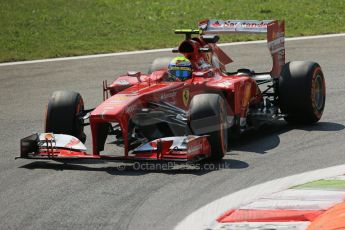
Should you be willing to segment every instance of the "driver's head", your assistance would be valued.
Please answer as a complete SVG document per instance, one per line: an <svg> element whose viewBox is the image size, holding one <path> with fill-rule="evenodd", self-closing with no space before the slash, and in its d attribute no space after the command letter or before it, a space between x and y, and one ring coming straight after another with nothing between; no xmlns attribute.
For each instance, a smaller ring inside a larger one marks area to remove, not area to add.
<svg viewBox="0 0 345 230"><path fill-rule="evenodd" d="M192 76L192 65L190 61L186 58L182 56L181 57L177 57L172 60L169 64L168 69L168 73L170 78L179 79L183 81L187 80L188 79Z"/></svg>

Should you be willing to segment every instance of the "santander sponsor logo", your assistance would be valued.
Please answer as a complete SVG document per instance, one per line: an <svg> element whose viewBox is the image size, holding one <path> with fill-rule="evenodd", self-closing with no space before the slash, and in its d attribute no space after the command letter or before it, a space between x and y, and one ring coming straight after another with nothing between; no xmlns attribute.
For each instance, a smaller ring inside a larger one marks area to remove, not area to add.
<svg viewBox="0 0 345 230"><path fill-rule="evenodd" d="M67 147L72 147L80 143L80 141L78 139L74 138L72 138L65 146L65 147L69 148Z"/></svg>
<svg viewBox="0 0 345 230"><path fill-rule="evenodd" d="M194 152L199 152L202 148L202 143L197 143L199 144L190 147L187 152L189 154L196 153Z"/></svg>
<svg viewBox="0 0 345 230"><path fill-rule="evenodd" d="M172 92L164 93L160 96L160 100L165 100L171 98L175 98L177 94L177 92L175 91Z"/></svg>

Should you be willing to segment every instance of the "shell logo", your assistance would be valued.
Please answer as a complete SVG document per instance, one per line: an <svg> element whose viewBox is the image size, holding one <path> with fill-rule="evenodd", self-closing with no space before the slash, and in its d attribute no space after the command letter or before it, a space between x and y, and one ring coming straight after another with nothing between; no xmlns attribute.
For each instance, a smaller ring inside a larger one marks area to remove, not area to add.
<svg viewBox="0 0 345 230"><path fill-rule="evenodd" d="M182 93L183 103L185 106L188 106L190 93L189 94L189 89L184 89Z"/></svg>
<svg viewBox="0 0 345 230"><path fill-rule="evenodd" d="M46 133L44 137L45 140L53 140L54 139L54 135L51 133Z"/></svg>
<svg viewBox="0 0 345 230"><path fill-rule="evenodd" d="M249 103L250 98L251 94L251 84L250 82L246 82L244 92L244 96L242 100L242 107L246 107Z"/></svg>

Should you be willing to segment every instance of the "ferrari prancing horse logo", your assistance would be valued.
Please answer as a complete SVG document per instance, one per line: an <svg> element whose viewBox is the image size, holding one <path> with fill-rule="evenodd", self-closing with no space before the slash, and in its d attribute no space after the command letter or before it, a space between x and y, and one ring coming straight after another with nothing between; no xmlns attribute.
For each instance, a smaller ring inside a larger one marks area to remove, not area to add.
<svg viewBox="0 0 345 230"><path fill-rule="evenodd" d="M184 89L182 93L183 101L184 105L187 106L188 106L189 98L189 89Z"/></svg>

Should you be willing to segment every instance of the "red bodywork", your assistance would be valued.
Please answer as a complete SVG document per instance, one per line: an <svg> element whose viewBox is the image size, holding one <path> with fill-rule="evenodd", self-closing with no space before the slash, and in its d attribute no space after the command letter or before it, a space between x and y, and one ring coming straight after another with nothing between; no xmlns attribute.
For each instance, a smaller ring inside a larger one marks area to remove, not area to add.
<svg viewBox="0 0 345 230"><path fill-rule="evenodd" d="M134 112L140 109L146 107L147 102L160 102L165 101L183 109L188 110L190 99L195 95L207 92L214 92L218 93L223 92L226 99L229 103L228 112L228 116L234 116L245 117L247 108L249 103L255 103L262 100L261 95L254 80L246 76L229 76L225 75L220 71L216 69L212 69L205 71L195 71L192 78L183 82L164 82L164 76L167 71L157 71L150 75L141 75L141 82L128 87L108 98L91 113L90 119L93 141L93 150L94 154L99 154L97 148L98 124L106 122L115 122L119 123L123 132L125 143L125 154L128 154L127 132L128 122ZM115 81L108 89L116 93L117 81L133 81L133 77L127 76L122 76Z"/></svg>
<svg viewBox="0 0 345 230"><path fill-rule="evenodd" d="M201 35L194 38L184 40L179 46L178 51L192 62L193 68L193 74L191 78L183 82L174 82L166 81L167 73L166 69L156 71L151 74L143 74L136 72L130 72L126 75L118 77L111 85L104 85L105 97L103 102L92 111L89 118L92 136L92 155L82 151L44 148L29 157L69 158L117 159L126 160L148 159L169 160L197 160L201 156L206 157L210 156L210 145L204 135L188 143L188 151L168 151L172 141L161 140L156 143L161 146L153 151L138 153L133 156L129 154L129 143L128 130L129 122L133 114L141 109L147 107L148 102L167 102L188 112L189 104L194 95L205 93L219 93L227 100L227 116L237 118L246 118L248 106L262 102L263 98L255 80L247 75L230 75L225 72L225 65L232 62L231 58L226 54L214 43L206 42ZM118 123L121 127L124 143L124 157L118 157L100 154L103 149L103 144L99 137L104 133L104 123ZM284 24L273 21L266 25L268 42L273 60L273 67L270 73L273 78L279 76L281 66L285 63L284 50L278 54L273 52L281 43L273 44L279 33L283 36L284 30ZM208 49L208 52L200 52L201 48ZM192 146L200 146L195 148Z"/></svg>

